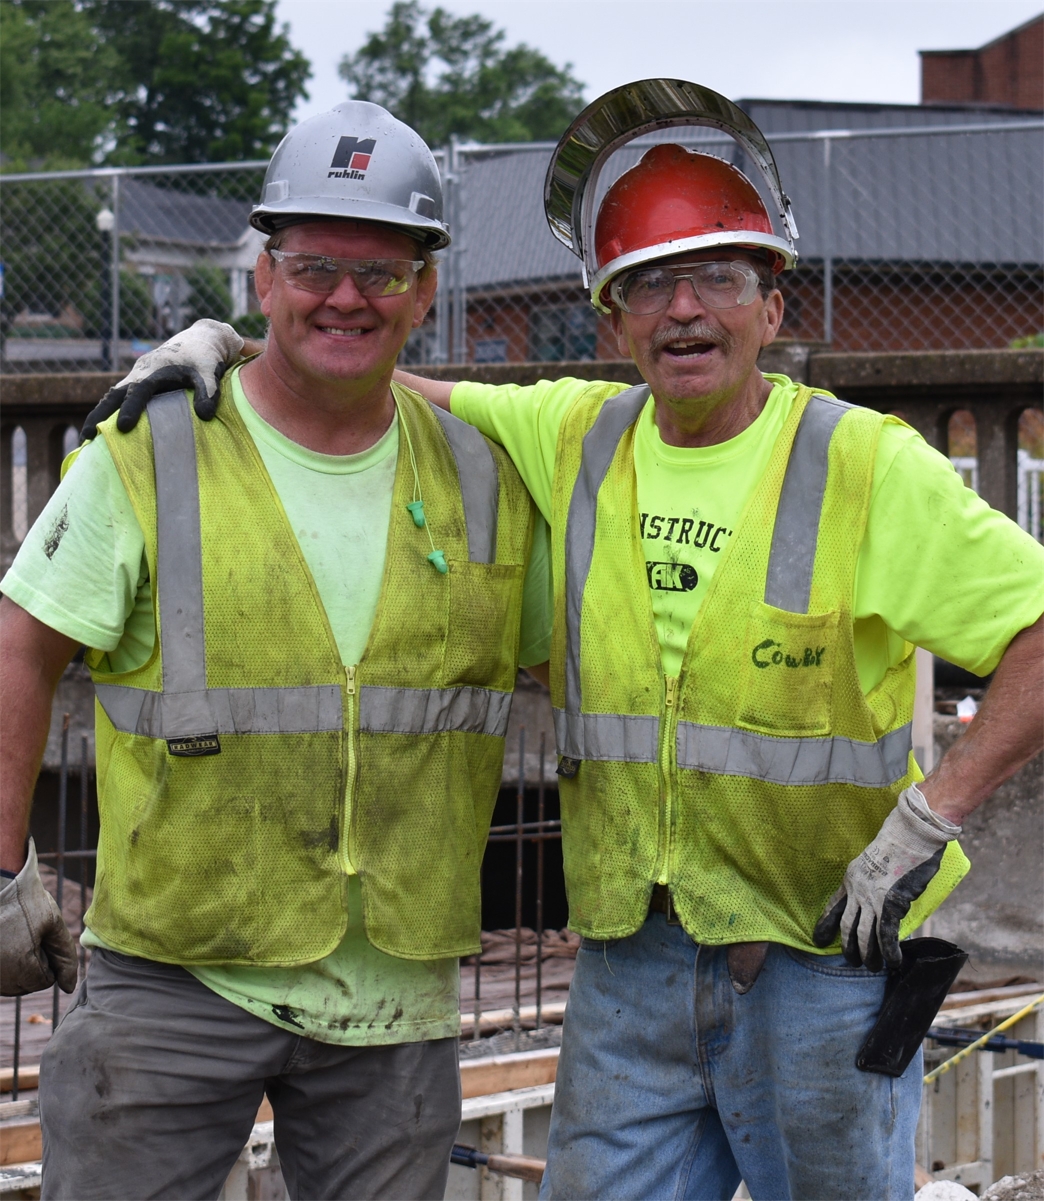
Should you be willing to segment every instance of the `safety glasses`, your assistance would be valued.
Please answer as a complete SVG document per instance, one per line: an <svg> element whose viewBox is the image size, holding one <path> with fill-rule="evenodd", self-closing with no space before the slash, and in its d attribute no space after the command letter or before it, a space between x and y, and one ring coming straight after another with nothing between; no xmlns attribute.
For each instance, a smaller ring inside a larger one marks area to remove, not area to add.
<svg viewBox="0 0 1044 1201"><path fill-rule="evenodd" d="M402 294L412 286L424 264L424 260L384 259L369 260L331 257L307 253L286 252L274 249L268 251L276 274L291 287L323 295L329 295L337 288L346 275L350 275L358 292L365 298L378 298Z"/></svg>
<svg viewBox="0 0 1044 1201"><path fill-rule="evenodd" d="M727 309L750 304L758 293L759 276L752 266L742 261L727 262L701 262L642 267L624 272L613 280L609 288L610 297L617 307L630 314L646 315L665 310L672 301L678 279L688 279L698 297L707 305L716 309Z"/></svg>

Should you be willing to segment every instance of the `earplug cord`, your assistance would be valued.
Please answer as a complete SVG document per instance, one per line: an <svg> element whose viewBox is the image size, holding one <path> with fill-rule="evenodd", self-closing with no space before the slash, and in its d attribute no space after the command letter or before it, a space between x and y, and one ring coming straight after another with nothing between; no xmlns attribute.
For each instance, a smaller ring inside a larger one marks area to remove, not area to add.
<svg viewBox="0 0 1044 1201"><path fill-rule="evenodd" d="M448 574L448 568L443 551L435 547L430 528L427 523L424 508L424 503L421 493L419 477L414 451L407 421L396 405L400 426L404 432L414 481L413 500L405 506L410 512L416 526L425 528L432 551L426 556L440 574Z"/></svg>

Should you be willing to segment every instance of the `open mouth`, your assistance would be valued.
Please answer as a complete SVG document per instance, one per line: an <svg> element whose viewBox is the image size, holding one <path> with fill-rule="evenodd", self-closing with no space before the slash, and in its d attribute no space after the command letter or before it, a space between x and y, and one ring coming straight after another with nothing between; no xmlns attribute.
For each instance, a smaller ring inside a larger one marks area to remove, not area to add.
<svg viewBox="0 0 1044 1201"><path fill-rule="evenodd" d="M672 357L692 359L707 355L717 348L717 343L695 339L681 339L664 344L663 353Z"/></svg>

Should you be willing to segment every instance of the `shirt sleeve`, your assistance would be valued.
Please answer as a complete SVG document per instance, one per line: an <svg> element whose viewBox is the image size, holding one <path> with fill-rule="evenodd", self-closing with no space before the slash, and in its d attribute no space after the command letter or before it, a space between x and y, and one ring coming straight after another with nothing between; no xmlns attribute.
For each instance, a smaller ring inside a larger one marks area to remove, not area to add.
<svg viewBox="0 0 1044 1201"><path fill-rule="evenodd" d="M484 434L504 447L512 459L545 520L550 520L552 483L558 434L563 420L571 405L588 390L595 388L602 390L606 398L626 389L627 384L599 383L571 378L552 381L540 381L533 386L489 385L466 382L456 384L451 395L451 410L454 415L479 429Z"/></svg>
<svg viewBox="0 0 1044 1201"><path fill-rule="evenodd" d="M856 620L878 618L898 636L976 674L985 675L994 670L1012 638L1044 612L1044 548L1014 522L991 507L965 484L948 459L930 447L916 432L897 422L883 428L866 532L856 571Z"/></svg>
<svg viewBox="0 0 1044 1201"><path fill-rule="evenodd" d="M0 584L0 590L41 622L91 648L107 652L117 649L147 572L143 534L104 439L98 437L83 447L27 536Z"/></svg>
<svg viewBox="0 0 1044 1201"><path fill-rule="evenodd" d="M524 583L519 650L519 666L527 667L542 663L549 659L553 618L553 590L550 566L550 530L545 520L538 516L535 521L530 555Z"/></svg>

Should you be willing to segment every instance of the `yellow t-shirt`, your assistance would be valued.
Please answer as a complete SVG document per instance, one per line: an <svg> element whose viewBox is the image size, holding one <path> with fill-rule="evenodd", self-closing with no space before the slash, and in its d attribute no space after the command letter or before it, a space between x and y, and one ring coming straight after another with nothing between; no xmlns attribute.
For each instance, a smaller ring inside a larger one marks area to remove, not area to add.
<svg viewBox="0 0 1044 1201"><path fill-rule="evenodd" d="M889 418L882 430L875 462L868 522L857 565L854 613L856 662L862 689L868 693L915 644L980 675L992 672L1011 638L1044 611L1044 547L965 486L948 460L899 419ZM665 444L659 436L651 398L639 417L635 440L635 465L640 527L664 674L677 676L690 630L722 552L735 533L739 516L761 477L799 389L785 376L769 375L773 388L760 416L736 437L714 446L686 449ZM552 480L558 432L567 410L590 388L607 397L622 391L626 385L566 379L523 387L458 383L452 392L452 412L506 447L545 518L550 520Z"/></svg>

